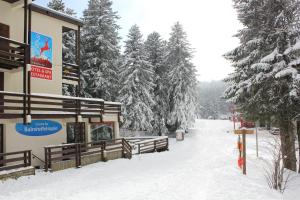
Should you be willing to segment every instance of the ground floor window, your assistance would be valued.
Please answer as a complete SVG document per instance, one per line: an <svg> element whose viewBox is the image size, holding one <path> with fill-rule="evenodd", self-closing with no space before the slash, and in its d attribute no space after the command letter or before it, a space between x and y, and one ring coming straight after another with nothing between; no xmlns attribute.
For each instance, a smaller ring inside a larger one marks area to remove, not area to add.
<svg viewBox="0 0 300 200"><path fill-rule="evenodd" d="M113 135L114 131L113 124L114 126L113 122L111 123L95 123L91 124L91 139L93 142L101 140L109 140L113 139Z"/></svg>
<svg viewBox="0 0 300 200"><path fill-rule="evenodd" d="M85 143L85 123L67 123L67 143Z"/></svg>

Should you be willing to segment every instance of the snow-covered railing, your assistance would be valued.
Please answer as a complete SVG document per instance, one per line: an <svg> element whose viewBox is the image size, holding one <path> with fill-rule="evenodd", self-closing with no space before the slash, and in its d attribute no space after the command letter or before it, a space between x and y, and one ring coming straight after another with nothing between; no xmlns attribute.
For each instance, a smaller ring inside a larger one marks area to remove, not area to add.
<svg viewBox="0 0 300 200"><path fill-rule="evenodd" d="M0 91L0 119L21 118L27 115L31 115L36 118L46 117L56 116L54 117L62 118L80 115L84 117L94 117L92 116L100 117L104 114L116 114L120 115L121 111L121 104L113 102L107 102L101 99L90 98L74 97L59 95L49 94L33 93L29 94L9 92L5 91Z"/></svg>
<svg viewBox="0 0 300 200"><path fill-rule="evenodd" d="M135 145L137 145L138 150L138 154L144 153L148 153L158 151L163 151L168 150L169 146L168 136L163 136L161 137L153 138L140 141L141 142L136 142Z"/></svg>
<svg viewBox="0 0 300 200"><path fill-rule="evenodd" d="M0 153L0 171L16 169L23 167L27 167L31 166L31 150L28 150L24 151L12 152L4 153Z"/></svg>

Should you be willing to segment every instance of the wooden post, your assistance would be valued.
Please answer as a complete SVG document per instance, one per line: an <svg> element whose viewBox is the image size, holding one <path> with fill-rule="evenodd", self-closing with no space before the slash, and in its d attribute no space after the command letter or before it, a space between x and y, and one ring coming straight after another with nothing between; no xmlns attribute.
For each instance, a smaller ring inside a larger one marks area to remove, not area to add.
<svg viewBox="0 0 300 200"><path fill-rule="evenodd" d="M125 151L124 144L125 146L124 141L124 137L122 140L122 157L125 158L125 154L124 151Z"/></svg>
<svg viewBox="0 0 300 200"><path fill-rule="evenodd" d="M140 154L141 153L140 148L140 144L138 144L138 154Z"/></svg>
<svg viewBox="0 0 300 200"><path fill-rule="evenodd" d="M28 0L24 0L24 36L23 41L25 45L24 51L24 55L23 72L23 94L24 92L23 101L23 123L26 124L26 116L27 112L26 108L27 94L27 64L26 66L28 59L28 53L27 48L28 26L27 22L28 23L27 19L28 17L27 13L28 7Z"/></svg>
<svg viewBox="0 0 300 200"><path fill-rule="evenodd" d="M156 139L154 142L154 151L156 151Z"/></svg>
<svg viewBox="0 0 300 200"><path fill-rule="evenodd" d="M166 145L167 150L169 150L169 141L167 137L166 139L167 145L166 143L167 147Z"/></svg>
<svg viewBox="0 0 300 200"><path fill-rule="evenodd" d="M79 153L78 144L75 144L75 164L77 169L79 166L79 161L78 157Z"/></svg>
<svg viewBox="0 0 300 200"><path fill-rule="evenodd" d="M99 143L101 144L101 158L103 162L105 159L104 155L104 151L105 147L104 146L104 142Z"/></svg>
<svg viewBox="0 0 300 200"><path fill-rule="evenodd" d="M79 142L78 147L78 167L81 167L81 145Z"/></svg>
<svg viewBox="0 0 300 200"><path fill-rule="evenodd" d="M79 97L80 97L81 85L81 72L80 68L81 70L80 55L80 35L81 29L79 25L76 33L76 48L75 46L76 50L76 63L78 66L78 85L77 89L76 93L77 92L76 96Z"/></svg>
<svg viewBox="0 0 300 200"><path fill-rule="evenodd" d="M48 160L47 149L45 146L44 149L45 153L44 151L45 155L45 168L44 166L46 173L48 170Z"/></svg>
<svg viewBox="0 0 300 200"><path fill-rule="evenodd" d="M23 155L24 153L24 167L27 167L27 151L24 151Z"/></svg>
<svg viewBox="0 0 300 200"><path fill-rule="evenodd" d="M31 166L31 151L32 150L28 151L28 166Z"/></svg>
<svg viewBox="0 0 300 200"><path fill-rule="evenodd" d="M243 174L246 175L246 134L244 133L242 134L243 148Z"/></svg>
<svg viewBox="0 0 300 200"><path fill-rule="evenodd" d="M52 163L51 158L52 160L51 155L51 148L48 148L48 160L50 170L52 167Z"/></svg>
<svg viewBox="0 0 300 200"><path fill-rule="evenodd" d="M31 39L32 21L32 10L31 5L32 4L28 5L28 11L29 9L28 16L28 33L29 33L27 37L28 37L27 42L28 40L28 46L26 47L27 53L27 58L26 64L31 64ZM28 108L27 109L27 115L31 115L31 81L31 70L25 69L28 70L27 75L27 85L28 83L27 90L28 97L27 102L28 100L27 104Z"/></svg>
<svg viewBox="0 0 300 200"><path fill-rule="evenodd" d="M258 134L257 123L256 126L256 156L259 157L259 153L258 152L259 150L258 147L259 149L258 144Z"/></svg>

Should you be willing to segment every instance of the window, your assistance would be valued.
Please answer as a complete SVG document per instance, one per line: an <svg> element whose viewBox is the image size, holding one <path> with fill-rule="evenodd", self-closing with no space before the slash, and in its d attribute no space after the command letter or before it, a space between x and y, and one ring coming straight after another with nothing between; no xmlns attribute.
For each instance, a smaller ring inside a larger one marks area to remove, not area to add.
<svg viewBox="0 0 300 200"><path fill-rule="evenodd" d="M109 140L113 139L113 134L114 130L113 127L113 123L93 123L91 126L91 140L94 142L101 140Z"/></svg>
<svg viewBox="0 0 300 200"><path fill-rule="evenodd" d="M67 143L85 143L85 123L67 123Z"/></svg>

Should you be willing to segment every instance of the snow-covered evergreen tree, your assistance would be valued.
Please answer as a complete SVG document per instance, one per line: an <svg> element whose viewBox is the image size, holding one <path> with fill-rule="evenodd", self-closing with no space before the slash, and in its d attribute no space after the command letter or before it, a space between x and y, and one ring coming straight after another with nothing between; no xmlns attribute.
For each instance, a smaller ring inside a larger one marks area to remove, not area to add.
<svg viewBox="0 0 300 200"><path fill-rule="evenodd" d="M57 11L62 12L64 13L66 8L65 6L65 2L64 4L63 0L51 0L47 5L48 7L52 9Z"/></svg>
<svg viewBox="0 0 300 200"><path fill-rule="evenodd" d="M129 31L128 38L125 42L124 62L120 70L120 84L121 88L119 94L119 99L123 104L122 108L125 121L123 126L131 130L143 130L151 131L152 127L153 113L151 109L154 103L153 96L153 89L155 86L153 82L153 78L154 74L153 67L150 62L147 61L147 57L145 53L144 44L141 33L138 26L134 24Z"/></svg>
<svg viewBox="0 0 300 200"><path fill-rule="evenodd" d="M281 141L283 153L286 159L284 161L286 167L292 170L296 169L295 146L295 138L293 133L292 120L299 112L300 99L299 98L299 83L300 79L299 70L299 43L299 19L298 15L299 11L299 0L234 0L234 5L238 12L239 19L243 24L245 28L239 31L236 36L240 39L240 46L225 55L227 59L231 60L236 71L228 77L227 81L230 85L225 94L226 98L235 103L246 116L256 119L265 118L273 118L275 122L281 129Z"/></svg>
<svg viewBox="0 0 300 200"><path fill-rule="evenodd" d="M117 95L118 87L118 69L120 53L119 52L120 48L118 44L119 40L118 31L119 27L117 24L118 17L117 13L112 10L112 0L89 0L88 7L83 14L83 19L84 25L82 33L82 50L83 72L85 86L84 91L86 96L96 97L114 101Z"/></svg>
<svg viewBox="0 0 300 200"><path fill-rule="evenodd" d="M153 114L153 133L159 135L167 133L167 129L165 125L165 120L167 116L168 106L167 101L168 103L167 88L167 68L163 63L165 55L166 46L159 33L155 32L149 34L145 43L145 48L147 57L147 61L151 63L153 67L155 74L153 80L155 84L154 93L154 99L155 103L152 108Z"/></svg>
<svg viewBox="0 0 300 200"><path fill-rule="evenodd" d="M197 84L195 67L191 61L192 57L192 50L188 41L187 36L183 29L181 24L178 21L172 28L171 36L168 43L165 64L168 68L169 72L168 73L167 79L169 83L168 86L169 112L168 110L167 126L170 132L174 131L178 128L186 129L194 122L195 116L196 94L196 86Z"/></svg>

